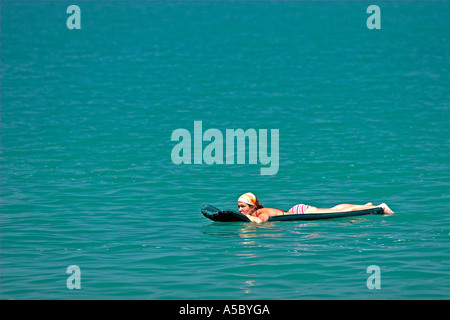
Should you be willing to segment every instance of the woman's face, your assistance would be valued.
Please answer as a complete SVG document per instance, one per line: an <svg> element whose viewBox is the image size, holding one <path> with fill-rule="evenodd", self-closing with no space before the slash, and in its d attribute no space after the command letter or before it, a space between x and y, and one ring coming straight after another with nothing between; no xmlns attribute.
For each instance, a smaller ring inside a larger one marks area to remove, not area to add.
<svg viewBox="0 0 450 320"><path fill-rule="evenodd" d="M255 210L255 206L251 206L246 203L242 202L238 202L238 209L240 213L245 215L249 215L253 214Z"/></svg>

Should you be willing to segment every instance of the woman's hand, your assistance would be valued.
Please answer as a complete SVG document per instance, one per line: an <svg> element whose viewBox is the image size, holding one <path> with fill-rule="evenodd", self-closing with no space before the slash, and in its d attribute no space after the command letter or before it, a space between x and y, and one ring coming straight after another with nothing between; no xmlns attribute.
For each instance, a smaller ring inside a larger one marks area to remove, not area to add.
<svg viewBox="0 0 450 320"><path fill-rule="evenodd" d="M250 221L254 222L261 223L261 219L260 219L257 217L250 215L247 217L251 220Z"/></svg>
<svg viewBox="0 0 450 320"><path fill-rule="evenodd" d="M270 213L268 209L264 208L260 209L258 209L256 213L258 215L256 216L250 215L248 216L251 221L259 223L264 222L266 222L269 218L270 217Z"/></svg>

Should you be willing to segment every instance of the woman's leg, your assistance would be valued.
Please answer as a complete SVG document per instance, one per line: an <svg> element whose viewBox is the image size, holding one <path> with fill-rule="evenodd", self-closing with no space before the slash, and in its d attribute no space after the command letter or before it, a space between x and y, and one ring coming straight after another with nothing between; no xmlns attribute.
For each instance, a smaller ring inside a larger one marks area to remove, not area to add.
<svg viewBox="0 0 450 320"><path fill-rule="evenodd" d="M375 207L371 206L366 206L354 205L346 204L342 204L331 208L319 208L311 206L307 209L305 213L312 213L310 214L319 213L331 213L351 211L361 210L373 208Z"/></svg>
<svg viewBox="0 0 450 320"><path fill-rule="evenodd" d="M340 212L343 211L352 211L363 210L368 209L375 208L372 203L369 203L364 205L346 204L340 204L331 208L332 209Z"/></svg>
<svg viewBox="0 0 450 320"><path fill-rule="evenodd" d="M386 213L391 213L392 215L393 211L384 203L383 203L377 206L373 206L373 204L369 202L370 203L368 203L364 205L344 204L340 204L331 208L318 208L310 206L306 211L305 213L322 213L343 212L354 211L370 209L374 208L379 207L383 208L385 214Z"/></svg>

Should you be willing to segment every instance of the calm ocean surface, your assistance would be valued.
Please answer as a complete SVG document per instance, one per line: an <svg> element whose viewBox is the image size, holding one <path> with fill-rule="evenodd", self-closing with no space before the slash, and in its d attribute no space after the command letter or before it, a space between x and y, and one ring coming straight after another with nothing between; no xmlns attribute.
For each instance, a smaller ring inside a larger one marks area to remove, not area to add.
<svg viewBox="0 0 450 320"><path fill-rule="evenodd" d="M450 1L376 1L381 10L381 30L370 30L366 27L368 1L272 2L193 2L47 1L31 2L1 1L1 134L0 299L450 299ZM225 136L226 129L279 129L279 169L275 175L261 175L262 162L238 164L174 164L170 155L177 141L171 141L171 134L180 127L189 131L194 142L194 121L202 121L203 131L216 128ZM369 216L312 222L242 223L213 223L200 214L202 203L234 209L240 193L254 192L266 207L288 208L300 202L324 208L341 203L387 202L396 213L393 217ZM66 28L67 6L77 4L81 10L81 30ZM68 266L79 266L81 289L67 289ZM380 289L369 289L367 268L373 264L380 268Z"/></svg>

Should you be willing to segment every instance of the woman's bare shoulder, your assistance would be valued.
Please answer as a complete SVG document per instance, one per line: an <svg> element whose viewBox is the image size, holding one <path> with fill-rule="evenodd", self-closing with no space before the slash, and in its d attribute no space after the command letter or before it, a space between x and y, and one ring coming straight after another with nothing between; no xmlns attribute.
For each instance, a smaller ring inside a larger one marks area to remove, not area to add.
<svg viewBox="0 0 450 320"><path fill-rule="evenodd" d="M274 208L260 208L262 209L258 209L257 211L257 215L265 213L270 215L268 216L273 216L282 214L283 213L279 210Z"/></svg>

